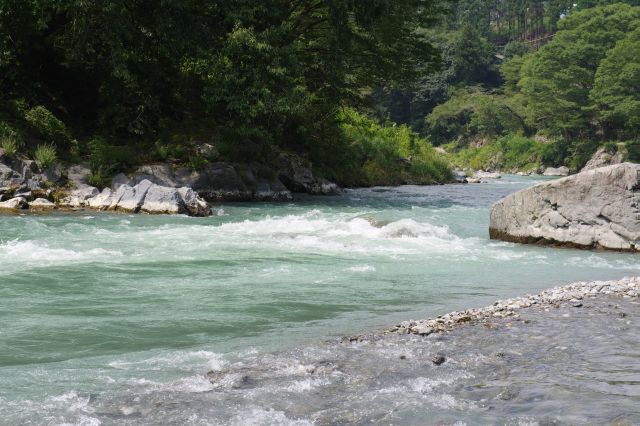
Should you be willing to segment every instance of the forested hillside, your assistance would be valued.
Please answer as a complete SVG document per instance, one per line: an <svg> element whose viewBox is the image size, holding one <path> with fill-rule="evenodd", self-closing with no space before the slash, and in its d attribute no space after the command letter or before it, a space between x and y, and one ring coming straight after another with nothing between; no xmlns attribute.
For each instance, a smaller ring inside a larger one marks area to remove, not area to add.
<svg viewBox="0 0 640 426"><path fill-rule="evenodd" d="M378 112L380 116L391 115L396 121L409 123L436 145L443 145L455 155L450 158L456 165L475 168L536 170L542 165L555 166L565 164L578 171L600 145L612 153L620 151L629 158L639 161L638 138L640 134L637 118L640 112L640 46L637 35L640 24L640 8L637 1L622 3L595 1L498 1L488 2L467 0L458 2L453 13L428 32L434 45L443 52L443 66L440 72L422 78L418 84L408 88L395 88L380 93L383 107Z"/></svg>
<svg viewBox="0 0 640 426"><path fill-rule="evenodd" d="M279 150L293 151L311 161L318 172L345 185L443 182L449 178L448 166L431 145L445 145L452 163L480 168L530 168L567 163L577 170L600 144L612 150L624 149L636 158L640 124L640 8L637 0L614 4L606 1L468 0L441 2L431 0L157 1L0 0L0 145L6 156L33 156L44 167L57 162L90 161L94 185L107 184L112 175L142 164L160 161L184 164L196 169L211 161L268 163ZM200 147L204 144L216 147L204 156Z"/></svg>

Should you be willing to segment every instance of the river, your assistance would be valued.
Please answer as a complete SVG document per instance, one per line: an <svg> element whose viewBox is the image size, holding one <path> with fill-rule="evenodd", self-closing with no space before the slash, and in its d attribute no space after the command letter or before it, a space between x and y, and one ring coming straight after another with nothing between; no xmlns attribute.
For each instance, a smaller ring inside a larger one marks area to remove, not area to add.
<svg viewBox="0 0 640 426"><path fill-rule="evenodd" d="M411 379L431 393L417 412L382 405L392 418L367 413L367 403L375 409L377 402L355 398L341 409L350 416L333 418L331 398L312 398L337 382L320 378L302 379L292 372L305 371L310 351L318 361L342 335L378 330L410 318L421 318L458 309L485 305L497 299L535 292L556 285L582 280L610 279L640 274L640 258L633 254L595 252L511 244L488 240L488 216L491 203L512 192L538 182L541 178L508 176L480 185L413 186L348 190L342 197L304 197L291 204L227 204L215 206L216 215L206 218L114 214L94 212L10 215L0 217L0 424L273 424L344 423L413 424L420 419L429 424L435 411L446 420L474 424L473 404L458 406L440 395L434 382ZM252 386L254 374L242 375L228 389L207 379L206 372L256 370L260 364L277 382L266 387ZM472 373L459 368L442 380L461 383ZM295 402L301 399L316 403L316 411ZM459 415L460 408L472 413L470 418ZM316 417L319 412L331 413L329 417ZM513 415L514 422L530 420Z"/></svg>

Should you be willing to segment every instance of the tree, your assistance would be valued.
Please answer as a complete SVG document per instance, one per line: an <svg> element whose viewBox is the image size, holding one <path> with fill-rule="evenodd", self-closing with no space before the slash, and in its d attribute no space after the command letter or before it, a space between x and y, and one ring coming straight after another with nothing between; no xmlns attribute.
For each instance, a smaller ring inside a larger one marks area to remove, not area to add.
<svg viewBox="0 0 640 426"><path fill-rule="evenodd" d="M553 40L535 53L527 57L522 67L521 74L522 78L518 84L527 101L530 122L538 127L550 129L554 133L569 139L585 136L585 132L589 132L592 115L592 109L589 94L593 86L597 68L609 49L613 48L617 40L621 39L630 31L640 26L640 9L624 4L617 4L575 12L560 22L559 31Z"/></svg>
<svg viewBox="0 0 640 426"><path fill-rule="evenodd" d="M604 122L603 126L607 134L616 128L621 130L617 136L622 139L626 137L635 138L640 137L640 27L623 39L617 42L615 48L608 52L597 70L594 87L590 94L592 99L597 105L599 115Z"/></svg>

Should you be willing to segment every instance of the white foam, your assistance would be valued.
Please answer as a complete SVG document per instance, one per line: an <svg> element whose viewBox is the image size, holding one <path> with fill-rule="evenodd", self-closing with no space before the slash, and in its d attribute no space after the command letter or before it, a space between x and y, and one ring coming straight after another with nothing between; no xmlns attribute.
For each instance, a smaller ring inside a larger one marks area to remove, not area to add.
<svg viewBox="0 0 640 426"><path fill-rule="evenodd" d="M314 423L306 420L293 420L288 418L283 412L270 409L266 409L259 407L255 407L243 411L231 420L230 424L234 426L260 426L264 425L285 426L310 426Z"/></svg>
<svg viewBox="0 0 640 426"><path fill-rule="evenodd" d="M349 271L356 272L364 273L367 272L375 272L376 270L377 269L373 266L369 265L358 265L348 268Z"/></svg>
<svg viewBox="0 0 640 426"><path fill-rule="evenodd" d="M3 267L11 271L11 265L37 267L50 266L60 264L84 262L91 262L102 259L111 259L115 256L119 257L124 255L119 251L100 248L95 248L83 251L79 251L61 248L49 247L45 242L24 241L14 240L0 245L0 256L3 260Z"/></svg>

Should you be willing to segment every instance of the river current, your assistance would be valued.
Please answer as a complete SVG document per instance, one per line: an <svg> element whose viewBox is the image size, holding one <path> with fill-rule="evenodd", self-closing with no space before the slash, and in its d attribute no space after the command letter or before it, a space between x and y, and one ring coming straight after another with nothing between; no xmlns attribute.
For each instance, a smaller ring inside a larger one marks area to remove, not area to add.
<svg viewBox="0 0 640 426"><path fill-rule="evenodd" d="M0 216L0 424L391 424L513 424L578 423L596 418L580 397L557 396L572 416L557 414L536 377L524 379L524 364L510 365L494 395L471 395L470 383L487 373L482 364L498 346L496 334L469 335L448 345L472 345L476 338L477 356L443 364L444 369L434 370L428 362L397 367L397 357L406 352L408 360L427 359L442 341L434 340L432 345L396 338L354 347L340 344L340 335L377 331L406 319L433 316L456 309L483 306L499 298L515 296L574 281L608 279L640 274L640 258L633 254L594 252L513 244L488 240L489 205L507 194L538 182L535 178L510 176L481 185L412 186L350 190L340 197L304 197L291 204L227 204L215 206L216 215L209 218L131 215L88 212ZM640 356L637 351L612 354L630 365L621 388L603 386L595 392L614 408L598 421L616 421L618 414L640 421L640 415L624 405L640 406ZM629 315L624 324L611 320L611 329L624 328L626 342L638 342L637 315ZM482 400L495 397L500 401L522 399L519 411L499 411ZM539 338L523 339L515 353L535 352ZM531 397L520 388L523 380L542 393ZM608 321L591 319L592 331ZM560 353L561 365L572 365ZM595 377L605 376L605 370L592 372Z"/></svg>

